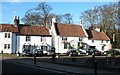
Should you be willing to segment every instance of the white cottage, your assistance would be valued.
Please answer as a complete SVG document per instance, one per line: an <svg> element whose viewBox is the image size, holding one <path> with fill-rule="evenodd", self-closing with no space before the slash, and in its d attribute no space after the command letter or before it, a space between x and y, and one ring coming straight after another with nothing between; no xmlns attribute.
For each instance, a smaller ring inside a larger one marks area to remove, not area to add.
<svg viewBox="0 0 120 75"><path fill-rule="evenodd" d="M52 36L51 38L51 33L50 29L46 26L35 26L25 25L25 24L23 25L18 23L20 22L19 17L15 17L13 26L12 24L1 24L0 27L0 49L1 53L3 50L3 53L16 53L18 50L21 54L24 50L27 50L33 52L33 50L38 49L44 50L45 53L46 51L51 49L51 42Z"/></svg>
<svg viewBox="0 0 120 75"><path fill-rule="evenodd" d="M102 31L101 32L99 26L96 25L96 28L93 30L86 30L89 36L88 35L88 40L87 44L88 44L90 48L88 49L92 48L96 48L95 49L100 51L103 52L108 50L112 48L112 45L111 45L109 37Z"/></svg>
<svg viewBox="0 0 120 75"><path fill-rule="evenodd" d="M9 24L0 24L0 52L7 53L14 53L17 51L15 51L17 46L16 43L17 45L16 39L17 41L16 36L17 31L18 33L17 27L13 26L15 25Z"/></svg>
<svg viewBox="0 0 120 75"><path fill-rule="evenodd" d="M83 46L84 51L85 50L89 49L87 47L87 41L85 40L88 40L88 36L84 28L82 28L84 27L80 25L68 24L60 24L56 23L56 19L54 17L52 20L52 25L51 29L52 35L52 43L54 48L55 46L56 52L57 53L65 53L69 50L69 46L71 46L71 49L77 50L78 48L78 46Z"/></svg>

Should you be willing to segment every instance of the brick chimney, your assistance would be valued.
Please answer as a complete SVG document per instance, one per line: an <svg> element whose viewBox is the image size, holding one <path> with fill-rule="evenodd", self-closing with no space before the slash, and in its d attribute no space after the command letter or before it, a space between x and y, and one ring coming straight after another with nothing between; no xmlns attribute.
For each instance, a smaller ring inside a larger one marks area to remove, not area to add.
<svg viewBox="0 0 120 75"><path fill-rule="evenodd" d="M95 27L95 31L100 32L100 28L97 24Z"/></svg>
<svg viewBox="0 0 120 75"><path fill-rule="evenodd" d="M12 26L17 27L18 27L18 32L20 32L20 23L19 25L20 21L20 17L18 16L19 17L15 16L14 19L14 25Z"/></svg>
<svg viewBox="0 0 120 75"><path fill-rule="evenodd" d="M19 21L19 17L18 15L18 19L16 15L14 18L14 25L16 28L19 24L20 20Z"/></svg>

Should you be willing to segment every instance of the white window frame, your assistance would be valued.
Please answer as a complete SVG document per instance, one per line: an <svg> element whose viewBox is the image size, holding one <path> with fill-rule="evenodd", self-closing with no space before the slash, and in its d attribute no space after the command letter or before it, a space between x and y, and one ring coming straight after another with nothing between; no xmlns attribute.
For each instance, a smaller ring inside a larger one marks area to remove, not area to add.
<svg viewBox="0 0 120 75"><path fill-rule="evenodd" d="M10 33L5 32L7 33L4 34L4 38L10 38L11 37Z"/></svg>
<svg viewBox="0 0 120 75"><path fill-rule="evenodd" d="M31 41L31 36L26 36L25 40L27 41Z"/></svg>

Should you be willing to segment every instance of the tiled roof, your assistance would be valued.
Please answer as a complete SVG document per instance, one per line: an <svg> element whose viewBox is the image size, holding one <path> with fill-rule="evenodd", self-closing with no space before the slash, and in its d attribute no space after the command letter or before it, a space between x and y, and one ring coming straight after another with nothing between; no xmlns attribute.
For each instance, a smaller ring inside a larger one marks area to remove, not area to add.
<svg viewBox="0 0 120 75"><path fill-rule="evenodd" d="M86 36L81 26L80 25L66 24L57 24L59 25L55 24L55 28L57 33L57 35L64 36L77 36L75 37L79 36L83 37Z"/></svg>
<svg viewBox="0 0 120 75"><path fill-rule="evenodd" d="M99 32L98 32L94 30L86 30L89 36L88 38L92 40L111 40L109 38L103 31Z"/></svg>
<svg viewBox="0 0 120 75"><path fill-rule="evenodd" d="M35 26L25 25L21 25L20 28L20 33L18 33L18 27L15 27L11 24L0 24L0 32L17 32L18 34L27 35L50 35L49 30L44 26Z"/></svg>
<svg viewBox="0 0 120 75"><path fill-rule="evenodd" d="M13 26L12 24L0 24L0 32L18 32L18 28Z"/></svg>
<svg viewBox="0 0 120 75"><path fill-rule="evenodd" d="M50 35L49 30L44 26L32 26L26 25L22 25L21 27L20 34L25 35Z"/></svg>

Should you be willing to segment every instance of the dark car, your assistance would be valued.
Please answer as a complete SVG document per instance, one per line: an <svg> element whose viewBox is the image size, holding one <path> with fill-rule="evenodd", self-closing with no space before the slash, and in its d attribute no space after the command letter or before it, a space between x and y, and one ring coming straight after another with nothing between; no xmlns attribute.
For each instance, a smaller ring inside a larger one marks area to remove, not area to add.
<svg viewBox="0 0 120 75"><path fill-rule="evenodd" d="M35 55L37 56L41 56L44 55L42 50L38 49L35 51Z"/></svg>
<svg viewBox="0 0 120 75"><path fill-rule="evenodd" d="M55 50L53 49L51 50L47 50L47 55L51 55L55 54Z"/></svg>
<svg viewBox="0 0 120 75"><path fill-rule="evenodd" d="M78 54L76 50L69 50L69 52L68 50L66 54L69 55L71 52L71 56L77 56Z"/></svg>
<svg viewBox="0 0 120 75"><path fill-rule="evenodd" d="M87 51L88 55L94 55L95 52L95 55L101 55L103 53L97 50L89 50Z"/></svg>

